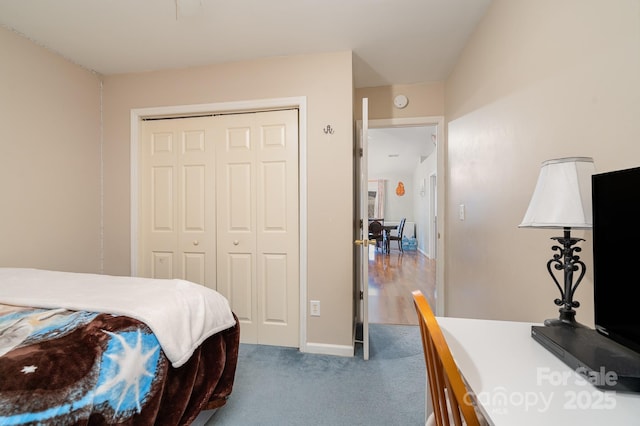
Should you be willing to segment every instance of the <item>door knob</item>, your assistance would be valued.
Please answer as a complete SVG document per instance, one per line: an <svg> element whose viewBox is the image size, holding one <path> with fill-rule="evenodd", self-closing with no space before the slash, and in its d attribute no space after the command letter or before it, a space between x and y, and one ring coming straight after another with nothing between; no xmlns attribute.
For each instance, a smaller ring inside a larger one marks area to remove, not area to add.
<svg viewBox="0 0 640 426"><path fill-rule="evenodd" d="M196 246L200 245L199 244L199 242L200 241L197 240L193 241L193 245Z"/></svg>
<svg viewBox="0 0 640 426"><path fill-rule="evenodd" d="M239 246L239 241L237 240L235 240L234 239L233 244L237 246L238 244Z"/></svg>

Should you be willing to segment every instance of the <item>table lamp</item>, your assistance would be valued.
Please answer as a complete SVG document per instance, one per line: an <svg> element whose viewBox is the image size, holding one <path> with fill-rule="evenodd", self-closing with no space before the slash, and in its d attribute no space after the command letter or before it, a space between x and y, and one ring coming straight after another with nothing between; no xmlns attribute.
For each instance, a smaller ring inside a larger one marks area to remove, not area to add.
<svg viewBox="0 0 640 426"><path fill-rule="evenodd" d="M552 246L553 256L547 263L547 269L560 292L561 298L555 299L554 303L559 307L559 319L548 319L543 323L548 326L583 326L575 321L575 308L579 307L579 302L573 300L574 293L585 275L586 266L575 253L580 252L581 248L574 245L584 239L570 237L571 229L590 229L592 225L592 208L591 177L595 172L593 159L588 157L572 157L547 160L543 162L534 192L523 220L519 227L563 229L565 234L561 237L552 237L560 244ZM564 272L562 287L552 269ZM578 279L573 283L573 273L579 271Z"/></svg>

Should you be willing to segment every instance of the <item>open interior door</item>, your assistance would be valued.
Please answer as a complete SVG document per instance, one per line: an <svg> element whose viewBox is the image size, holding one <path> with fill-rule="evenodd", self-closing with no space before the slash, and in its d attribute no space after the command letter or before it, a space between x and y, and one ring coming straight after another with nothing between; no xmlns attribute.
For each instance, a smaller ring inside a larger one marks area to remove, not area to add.
<svg viewBox="0 0 640 426"><path fill-rule="evenodd" d="M356 275L357 285L356 293L358 310L358 320L361 325L361 331L362 335L361 342L363 346L363 356L364 360L369 360L369 338L368 315L368 260L369 244L375 244L375 240L368 241L368 155L367 151L368 143L368 98L363 98L362 111L362 122L360 130L358 133L359 157L357 161L359 168L358 179L359 177L359 186L358 190L359 198L360 231L358 237L355 242L358 248L356 256L357 271Z"/></svg>

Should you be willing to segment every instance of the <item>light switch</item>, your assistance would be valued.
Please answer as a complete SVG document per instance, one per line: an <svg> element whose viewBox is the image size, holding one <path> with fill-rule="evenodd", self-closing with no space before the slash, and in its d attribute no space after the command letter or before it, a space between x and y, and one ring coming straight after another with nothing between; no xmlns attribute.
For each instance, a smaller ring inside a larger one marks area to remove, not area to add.
<svg viewBox="0 0 640 426"><path fill-rule="evenodd" d="M460 204L459 207L459 220L464 221L465 219L465 206L464 204Z"/></svg>
<svg viewBox="0 0 640 426"><path fill-rule="evenodd" d="M320 301L316 300L311 300L310 303L311 310L310 315L313 316L320 316Z"/></svg>

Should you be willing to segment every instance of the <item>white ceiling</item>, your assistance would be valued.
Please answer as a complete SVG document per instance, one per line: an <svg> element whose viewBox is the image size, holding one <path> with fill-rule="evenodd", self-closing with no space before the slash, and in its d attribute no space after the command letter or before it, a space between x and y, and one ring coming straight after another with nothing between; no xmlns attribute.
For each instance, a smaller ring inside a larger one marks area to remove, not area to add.
<svg viewBox="0 0 640 426"><path fill-rule="evenodd" d="M356 88L441 81L447 78L461 51L491 0L0 0L0 23L77 64L103 75L188 67L268 57L351 50L354 54L354 80ZM428 156L433 146L430 139L434 128L410 127L391 129L370 129L369 169L371 173L398 173L415 163L420 156Z"/></svg>
<svg viewBox="0 0 640 426"><path fill-rule="evenodd" d="M186 67L275 56L281 56L350 50L354 51L354 79L356 87L370 87L396 84L409 84L444 80L449 74L468 38L485 12L490 0L0 0L0 24L16 31L78 64L104 75Z"/></svg>
<svg viewBox="0 0 640 426"><path fill-rule="evenodd" d="M435 152L436 144L436 126L415 126L411 127L383 128L368 129L368 174L370 178L383 178L393 175L413 173L420 161Z"/></svg>

